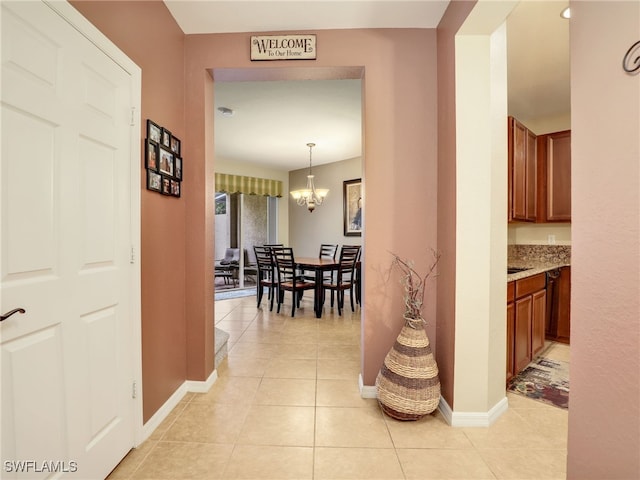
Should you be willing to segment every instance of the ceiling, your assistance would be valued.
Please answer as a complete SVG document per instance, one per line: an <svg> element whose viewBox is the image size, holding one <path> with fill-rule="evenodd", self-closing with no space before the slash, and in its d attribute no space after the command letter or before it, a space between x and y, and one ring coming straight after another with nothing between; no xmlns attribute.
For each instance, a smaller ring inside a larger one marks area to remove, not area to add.
<svg viewBox="0 0 640 480"><path fill-rule="evenodd" d="M329 80L308 80L303 76L298 80L280 81L281 75L264 75L258 80L236 71L215 72L215 145L217 157L235 161L250 162L288 171L308 167L310 154L306 143L314 142L313 166L361 156L361 86L359 72L326 72ZM164 0L168 8L185 34L208 33L297 31L331 29L368 28L436 28L449 2L436 0L392 1L343 0L339 1L200 1ZM569 84L569 22L560 17L560 11L569 4L565 1L522 1L507 20L509 113L522 120L551 117L568 113L570 107ZM219 106L233 109L233 116L224 116L218 110ZM268 73L278 69L259 69Z"/></svg>

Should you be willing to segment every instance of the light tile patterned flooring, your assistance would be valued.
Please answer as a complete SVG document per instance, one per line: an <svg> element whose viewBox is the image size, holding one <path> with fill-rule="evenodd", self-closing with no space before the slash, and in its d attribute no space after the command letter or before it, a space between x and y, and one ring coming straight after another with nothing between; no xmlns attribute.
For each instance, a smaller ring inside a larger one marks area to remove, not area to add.
<svg viewBox="0 0 640 480"><path fill-rule="evenodd" d="M374 399L361 399L358 389L360 354L360 314L352 314L348 305L342 318L326 305L322 319L314 318L310 298L304 298L302 307L292 319L286 302L280 315L269 311L263 298L263 309L256 309L254 297L216 302L216 326L230 333L228 358L218 368L219 378L208 393L187 395L145 443L131 452L110 475L109 479L161 480L206 479L417 479L421 480L436 479L565 479L568 412L508 393L509 410L490 428L455 428L448 426L438 412L417 422L398 422L384 415ZM568 361L568 346L550 343L545 356Z"/></svg>

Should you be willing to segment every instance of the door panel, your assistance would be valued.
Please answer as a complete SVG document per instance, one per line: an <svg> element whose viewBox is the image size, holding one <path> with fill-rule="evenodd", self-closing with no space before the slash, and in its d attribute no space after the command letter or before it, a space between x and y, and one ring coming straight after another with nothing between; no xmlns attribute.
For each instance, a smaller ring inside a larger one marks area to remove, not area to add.
<svg viewBox="0 0 640 480"><path fill-rule="evenodd" d="M545 340L546 308L546 290L542 290L532 295L532 359L544 348Z"/></svg>
<svg viewBox="0 0 640 480"><path fill-rule="evenodd" d="M532 359L531 350L531 328L532 306L532 297L529 295L520 299L515 302L515 326L514 333L515 337L514 346L514 373L518 373L526 367Z"/></svg>
<svg viewBox="0 0 640 480"><path fill-rule="evenodd" d="M2 396L3 411L2 422L2 446L3 462L7 459L25 459L66 458L64 393L60 386L63 382L61 329L57 326L39 330L11 341L2 343L2 377L3 381ZM46 397L46 408L41 404ZM12 416L6 416L6 412L11 412ZM9 384L13 388L4 388Z"/></svg>

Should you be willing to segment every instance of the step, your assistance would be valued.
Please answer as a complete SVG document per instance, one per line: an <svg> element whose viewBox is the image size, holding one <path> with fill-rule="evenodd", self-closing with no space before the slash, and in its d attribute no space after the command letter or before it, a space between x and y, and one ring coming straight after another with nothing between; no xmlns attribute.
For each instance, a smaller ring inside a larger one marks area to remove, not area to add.
<svg viewBox="0 0 640 480"><path fill-rule="evenodd" d="M215 330L215 348L214 367L216 370L218 366L226 357L228 353L228 344L229 334L226 332L216 327Z"/></svg>

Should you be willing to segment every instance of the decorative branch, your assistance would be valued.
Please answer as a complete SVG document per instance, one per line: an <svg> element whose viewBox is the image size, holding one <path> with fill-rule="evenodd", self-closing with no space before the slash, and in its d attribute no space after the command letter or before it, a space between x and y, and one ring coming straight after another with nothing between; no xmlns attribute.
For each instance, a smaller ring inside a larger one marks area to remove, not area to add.
<svg viewBox="0 0 640 480"><path fill-rule="evenodd" d="M405 308L404 318L412 328L416 328L424 323L424 319L422 316L422 311L426 286L428 279L436 274L434 272L440 257L440 253L432 249L432 254L434 259L427 272L423 275L416 271L412 260L406 260L394 253L390 252L394 259L392 265L398 268L402 275L401 282L405 292L404 296Z"/></svg>

